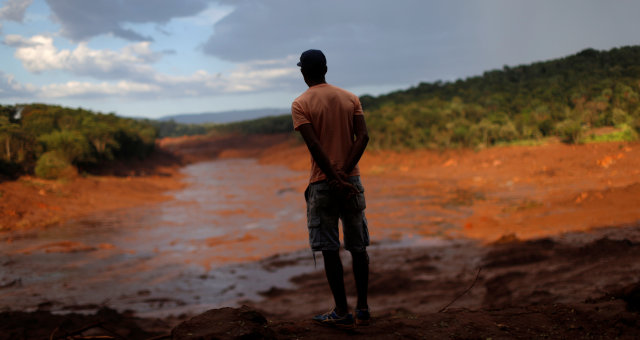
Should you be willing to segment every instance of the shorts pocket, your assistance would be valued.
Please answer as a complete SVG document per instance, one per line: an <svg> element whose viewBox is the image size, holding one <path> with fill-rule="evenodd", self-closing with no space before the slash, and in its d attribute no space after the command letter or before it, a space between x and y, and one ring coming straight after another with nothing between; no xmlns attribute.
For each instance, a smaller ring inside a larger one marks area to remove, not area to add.
<svg viewBox="0 0 640 340"><path fill-rule="evenodd" d="M325 198L323 192L328 190L320 187L316 184L317 185L310 185L305 192L305 197L307 205L307 225L309 229L315 228L319 228L322 222L321 219L321 212L323 201Z"/></svg>
<svg viewBox="0 0 640 340"><path fill-rule="evenodd" d="M364 193L364 189L354 196L356 201L356 206L358 210L365 210L366 206L366 203Z"/></svg>
<svg viewBox="0 0 640 340"><path fill-rule="evenodd" d="M349 211L363 211L366 207L366 203L364 193L364 187L359 183L353 183L359 193L353 195L345 200L344 204L345 208Z"/></svg>

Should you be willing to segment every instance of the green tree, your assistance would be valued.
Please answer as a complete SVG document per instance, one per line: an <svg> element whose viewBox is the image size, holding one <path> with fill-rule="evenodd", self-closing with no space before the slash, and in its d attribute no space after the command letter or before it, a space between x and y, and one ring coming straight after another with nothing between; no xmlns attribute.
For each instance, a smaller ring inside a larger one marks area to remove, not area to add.
<svg viewBox="0 0 640 340"><path fill-rule="evenodd" d="M38 138L38 141L44 144L47 151L56 151L58 155L66 160L67 162L72 163L92 161L90 145L84 135L77 131L64 130L62 131L56 131L43 135Z"/></svg>

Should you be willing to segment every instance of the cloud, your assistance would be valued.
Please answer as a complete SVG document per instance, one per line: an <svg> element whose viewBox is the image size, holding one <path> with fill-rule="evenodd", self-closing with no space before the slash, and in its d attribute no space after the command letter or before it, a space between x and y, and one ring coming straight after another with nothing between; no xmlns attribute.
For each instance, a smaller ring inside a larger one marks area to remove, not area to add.
<svg viewBox="0 0 640 340"><path fill-rule="evenodd" d="M457 0L443 1L416 1L330 0L313 2L294 0L235 0L223 2L234 10L213 25L212 34L202 47L204 53L232 62L245 62L257 59L271 59L293 54L298 55L306 49L315 48L323 50L327 56L329 69L327 80L343 86L363 86L393 84L415 84L421 81L450 80L479 74L488 69L560 57L591 47L605 49L638 41L636 32L640 29L640 22L632 16L640 10L640 2L625 1L625 6L612 6L605 2L587 2L579 0L556 1L552 0L525 1L505 0L470 1Z"/></svg>
<svg viewBox="0 0 640 340"><path fill-rule="evenodd" d="M186 76L177 76L161 74L155 74L153 83L160 87L156 94L166 97L201 97L241 93L254 93L271 91L275 88L282 89L291 89L295 86L299 72L296 67L289 66L293 59L290 57L279 60L262 60L241 64L229 72L212 74L202 69Z"/></svg>
<svg viewBox="0 0 640 340"><path fill-rule="evenodd" d="M62 26L62 35L76 41L85 41L92 37L103 34L111 34L130 41L152 41L151 37L143 35L131 29L124 28L123 24L130 23L166 23L173 18L193 16L207 8L208 0L89 0L46 0L52 11L53 18Z"/></svg>
<svg viewBox="0 0 640 340"><path fill-rule="evenodd" d="M70 81L65 83L45 85L39 89L39 95L45 98L122 98L128 97L138 99L145 98L164 98L205 97L227 94L267 91L275 84L283 86L288 86L291 74L298 71L291 68L273 68L265 69L255 68L248 64L236 69L228 75L214 74L201 70L187 76L172 76L161 74L154 75L153 81L145 82L126 81L110 82L86 82Z"/></svg>
<svg viewBox="0 0 640 340"><path fill-rule="evenodd" d="M431 72L442 66L436 61L448 51L451 37L460 35L465 25L449 19L463 16L464 9L457 2L401 1L383 1L355 0L349 1L331 0L320 2L312 2L289 0L274 0L266 2L239 0L234 2L227 2L236 8L213 26L213 33L203 46L203 52L231 62L244 62L256 59L279 58L284 55L298 55L308 48L321 48L328 57L329 77L344 85L364 85L399 82L413 82L427 78Z"/></svg>
<svg viewBox="0 0 640 340"><path fill-rule="evenodd" d="M16 81L14 76L0 71L0 98L5 99L20 98L24 98L33 95L37 90L34 86L29 84L23 85Z"/></svg>
<svg viewBox="0 0 640 340"><path fill-rule="evenodd" d="M93 98L116 97L138 97L145 94L156 93L161 89L156 85L128 81L110 82L104 82L96 83L86 82L71 81L61 84L51 84L43 86L40 90L41 96L47 98Z"/></svg>
<svg viewBox="0 0 640 340"><path fill-rule="evenodd" d="M101 95L112 97L142 95L170 97L181 96L206 96L227 93L252 92L262 92L277 88L290 88L299 81L297 67L294 66L296 57L290 56L280 59L256 60L239 64L233 69L227 72L214 74L201 70L190 75L180 76L161 74L150 65L161 58L164 52L155 52L150 48L151 42L132 43L117 51L111 50L97 50L89 48L85 42L78 43L75 49L58 49L55 45L52 37L41 35L30 37L23 37L19 35L7 35L4 39L4 44L16 48L15 56L29 72L38 73L55 70L63 71L79 76L92 77L101 80L120 80L116 81L91 82L71 81L65 83L42 86L40 93L46 97L91 97Z"/></svg>
<svg viewBox="0 0 640 340"><path fill-rule="evenodd" d="M95 50L88 47L86 43L80 42L74 50L58 49L53 42L53 38L42 35L38 35L28 38L17 35L7 35L4 40L4 44L16 48L15 57L22 62L23 66L31 72L37 73L52 70L63 70L79 76L89 76L97 78L118 79L134 79L139 80L148 79L154 72L149 64L161 59L162 53L151 51L149 42L142 42L131 44L118 51L108 50Z"/></svg>
<svg viewBox="0 0 640 340"><path fill-rule="evenodd" d="M299 81L297 68L288 66L294 61L292 56L279 60L263 60L242 64L230 72L213 74L203 70L197 71L190 75L180 76L168 75L151 71L146 79L136 80L100 81L96 82L84 81L71 81L49 84L38 87L31 85L24 86L15 81L14 77L0 72L0 98L27 98L31 100L42 98L46 99L79 98L87 99L106 98L162 99L171 98L200 97L212 97L228 94L267 92L275 87L281 89L290 89ZM71 57L67 56L52 58L52 60L63 60L62 64L49 63L58 66L62 65ZM143 47L136 45L130 46L132 50L137 48L146 51ZM38 42L29 42L34 45ZM17 38L12 36L9 40Z"/></svg>
<svg viewBox="0 0 640 340"><path fill-rule="evenodd" d="M6 20L19 22L23 21L26 9L30 6L33 0L8 0L2 8L0 8L0 20Z"/></svg>

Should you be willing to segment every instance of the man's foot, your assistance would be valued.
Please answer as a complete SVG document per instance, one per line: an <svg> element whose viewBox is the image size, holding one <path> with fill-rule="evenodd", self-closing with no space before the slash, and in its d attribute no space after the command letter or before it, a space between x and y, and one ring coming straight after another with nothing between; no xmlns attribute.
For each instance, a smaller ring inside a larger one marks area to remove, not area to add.
<svg viewBox="0 0 640 340"><path fill-rule="evenodd" d="M352 314L348 313L343 316L339 316L333 309L332 311L322 314L314 316L312 319L317 322L324 325L335 326L342 328L354 328L354 319Z"/></svg>
<svg viewBox="0 0 640 340"><path fill-rule="evenodd" d="M367 326L369 325L371 321L371 317L370 313L368 309L356 309L354 315L355 313L355 324L358 326Z"/></svg>

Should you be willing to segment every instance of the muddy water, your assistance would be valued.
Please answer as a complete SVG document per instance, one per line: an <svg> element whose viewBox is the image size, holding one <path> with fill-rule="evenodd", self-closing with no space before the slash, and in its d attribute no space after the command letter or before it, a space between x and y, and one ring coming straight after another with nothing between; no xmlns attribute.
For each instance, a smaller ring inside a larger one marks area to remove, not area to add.
<svg viewBox="0 0 640 340"><path fill-rule="evenodd" d="M188 186L174 193L174 199L157 205L122 210L71 221L61 226L17 239L0 247L0 308L16 310L91 311L103 305L122 310L131 309L142 315L161 315L196 312L259 297L258 293L274 286L288 287L291 275L314 270L313 260L308 249L303 193L307 178L307 172L295 172L281 166L259 165L255 160L223 160L190 165L183 169ZM431 221L437 221L435 230L415 237L435 235L450 227L448 214L458 215L464 212L425 209L436 193L402 194L392 195L385 191L385 180L372 178L368 210L376 211L369 217L373 240L411 239L420 224ZM410 188L413 183L403 183Z"/></svg>

